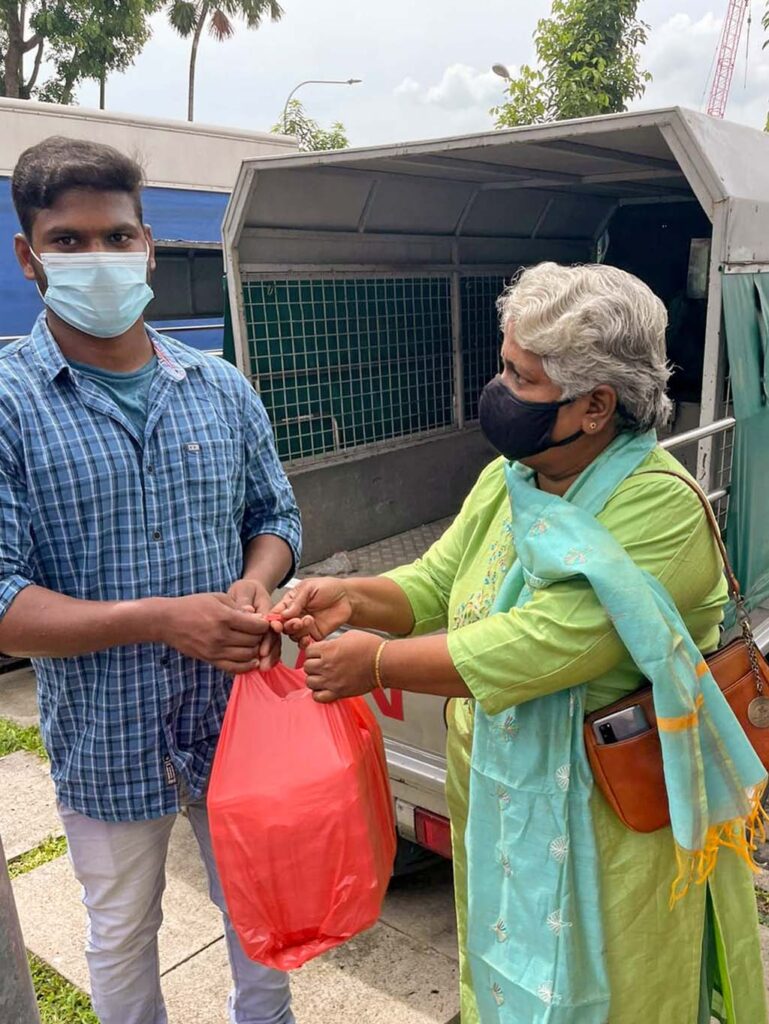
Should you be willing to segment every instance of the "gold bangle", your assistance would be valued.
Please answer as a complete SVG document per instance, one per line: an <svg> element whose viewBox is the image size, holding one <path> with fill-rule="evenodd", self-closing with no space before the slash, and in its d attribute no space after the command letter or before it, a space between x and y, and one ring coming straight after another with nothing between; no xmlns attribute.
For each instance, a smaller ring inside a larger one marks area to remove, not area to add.
<svg viewBox="0 0 769 1024"><path fill-rule="evenodd" d="M392 641L388 640L383 640L379 646L376 653L374 663L374 671L376 687L383 690L384 688L381 675L381 660L385 647Z"/></svg>

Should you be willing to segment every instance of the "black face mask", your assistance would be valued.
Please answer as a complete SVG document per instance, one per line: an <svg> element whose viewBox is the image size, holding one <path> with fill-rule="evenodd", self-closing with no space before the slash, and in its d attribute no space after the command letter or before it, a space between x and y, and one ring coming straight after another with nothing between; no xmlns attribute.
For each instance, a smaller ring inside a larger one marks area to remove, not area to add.
<svg viewBox="0 0 769 1024"><path fill-rule="evenodd" d="M501 377L497 376L484 387L479 404L479 417L481 429L487 439L497 451L510 461L516 461L539 454L549 449L570 444L585 433L581 430L558 442L552 441L552 435L560 407L571 403L573 399L549 402L537 402L524 400L517 396L506 386Z"/></svg>

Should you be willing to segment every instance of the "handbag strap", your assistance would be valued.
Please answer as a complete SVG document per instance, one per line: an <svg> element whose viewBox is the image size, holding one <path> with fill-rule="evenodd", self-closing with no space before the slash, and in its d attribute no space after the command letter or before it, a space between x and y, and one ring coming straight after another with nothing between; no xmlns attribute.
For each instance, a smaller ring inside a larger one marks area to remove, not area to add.
<svg viewBox="0 0 769 1024"><path fill-rule="evenodd" d="M723 540L720 528L711 504L707 497L698 484L684 474L671 470L652 470L637 475L664 475L679 479L696 494L704 510L721 555L730 595L736 604L744 606L744 599L742 595L740 585L732 566L728 553Z"/></svg>
<svg viewBox="0 0 769 1024"><path fill-rule="evenodd" d="M752 671L760 694L763 689L763 678L758 665L759 654L745 600L722 537L720 528L711 504L701 487L685 474L671 470L648 470L637 475L665 475L679 479L696 494L705 512L707 520L720 552L731 598L734 602L737 616L740 622L742 634L748 650Z"/></svg>

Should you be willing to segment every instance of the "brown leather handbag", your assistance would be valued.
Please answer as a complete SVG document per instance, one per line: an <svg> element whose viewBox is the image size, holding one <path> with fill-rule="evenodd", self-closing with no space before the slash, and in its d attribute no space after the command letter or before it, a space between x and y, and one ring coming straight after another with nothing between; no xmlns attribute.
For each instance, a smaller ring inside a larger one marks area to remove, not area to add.
<svg viewBox="0 0 769 1024"><path fill-rule="evenodd" d="M653 832L669 824L669 811L663 771L662 754L650 685L645 685L627 696L586 716L584 727L585 745L596 784L625 826L636 832ZM697 494L704 507L722 556L730 594L734 602L742 628L742 636L706 658L710 670L765 767L769 767L769 695L769 666L756 644L742 594L725 548L714 512L705 494L690 479L674 471L649 471L679 478ZM593 727L596 720L640 704L650 725L648 730L630 738L608 743L600 743Z"/></svg>

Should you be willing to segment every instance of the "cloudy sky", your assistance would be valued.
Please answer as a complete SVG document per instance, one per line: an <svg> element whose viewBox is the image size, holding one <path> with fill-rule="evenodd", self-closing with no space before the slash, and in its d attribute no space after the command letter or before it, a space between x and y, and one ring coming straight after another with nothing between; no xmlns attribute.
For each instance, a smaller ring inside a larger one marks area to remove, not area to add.
<svg viewBox="0 0 769 1024"><path fill-rule="evenodd" d="M250 32L243 29L226 44L204 36L198 59L196 120L258 130L267 129L277 120L289 91L303 78L363 78L357 86L305 86L300 95L309 112L323 123L342 119L354 146L486 130L493 125L488 109L502 99L503 82L488 70L493 62L505 62L512 71L533 57L532 35L537 19L549 13L550 0L476 0L472 3L450 4L443 0L324 0L281 0L286 12L281 22ZM638 13L652 28L643 59L655 78L638 106L647 108L678 104L701 110L728 0L642 0ZM154 36L133 68L108 80L107 107L119 111L173 118L186 117L188 43L176 37L161 15L154 20ZM763 51L762 0L752 0L753 22L746 68L745 33L727 117L763 128L769 101L769 48ZM89 83L81 88L79 98L82 105L98 106L98 90Z"/></svg>

